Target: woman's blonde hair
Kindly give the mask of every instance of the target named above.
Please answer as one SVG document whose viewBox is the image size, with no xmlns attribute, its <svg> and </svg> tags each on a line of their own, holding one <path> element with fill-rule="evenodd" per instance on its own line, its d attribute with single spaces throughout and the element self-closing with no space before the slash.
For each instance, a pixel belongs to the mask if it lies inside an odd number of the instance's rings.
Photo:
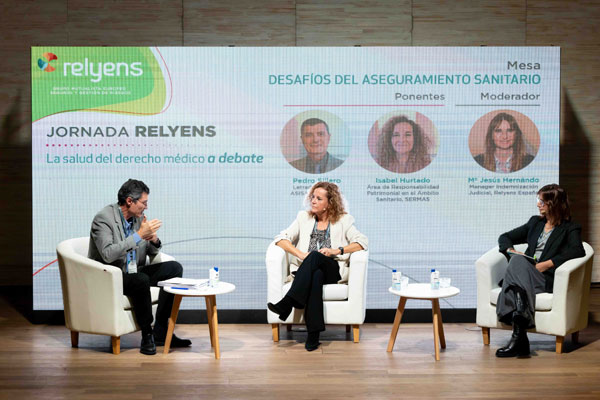
<svg viewBox="0 0 600 400">
<path fill-rule="evenodd" d="M 337 222 L 343 215 L 347 213 L 344 207 L 344 203 L 339 187 L 335 184 L 327 182 L 318 182 L 312 186 L 307 196 L 307 200 L 310 204 L 310 200 L 315 190 L 319 188 L 324 189 L 327 193 L 327 197 L 329 205 L 327 212 L 330 221 L 333 223 Z M 309 210 L 308 212 L 311 217 L 315 217 L 315 214 Z"/>
</svg>

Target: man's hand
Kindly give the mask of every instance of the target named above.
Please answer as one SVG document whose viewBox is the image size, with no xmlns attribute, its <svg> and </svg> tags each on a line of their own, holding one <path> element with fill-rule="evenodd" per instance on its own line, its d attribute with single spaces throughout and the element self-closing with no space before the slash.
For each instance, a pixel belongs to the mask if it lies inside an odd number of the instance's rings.
<svg viewBox="0 0 600 400">
<path fill-rule="evenodd" d="M 148 221 L 145 215 L 144 216 L 140 227 L 137 232 L 140 237 L 145 240 L 149 240 L 155 242 L 157 239 L 156 233 L 163 223 L 159 219 L 155 219 Z"/>
<path fill-rule="evenodd" d="M 157 246 L 160 244 L 160 240 L 159 240 L 157 235 L 155 234 L 148 240 Z"/>
</svg>

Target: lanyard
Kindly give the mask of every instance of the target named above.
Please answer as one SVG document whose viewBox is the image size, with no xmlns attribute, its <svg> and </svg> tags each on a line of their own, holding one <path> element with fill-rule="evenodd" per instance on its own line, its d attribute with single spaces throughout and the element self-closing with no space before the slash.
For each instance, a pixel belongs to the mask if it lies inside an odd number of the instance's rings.
<svg viewBox="0 0 600 400">
<path fill-rule="evenodd" d="M 137 269 L 136 250 L 132 250 L 126 254 L 126 273 L 136 273 Z M 126 237 L 128 237 L 132 235 L 133 226 L 133 222 L 129 224 L 125 219 L 122 212 L 120 210 L 120 215 L 123 229 Z"/>
</svg>

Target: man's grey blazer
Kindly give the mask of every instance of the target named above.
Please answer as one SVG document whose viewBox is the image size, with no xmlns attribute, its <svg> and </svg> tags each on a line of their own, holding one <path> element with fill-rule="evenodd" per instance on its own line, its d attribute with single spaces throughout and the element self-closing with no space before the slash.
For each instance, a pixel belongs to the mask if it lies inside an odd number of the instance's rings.
<svg viewBox="0 0 600 400">
<path fill-rule="evenodd" d="M 316 174 L 314 163 L 308 155 L 304 157 L 290 162 L 293 167 L 299 170 L 307 173 Z M 324 168 L 320 173 L 325 173 L 333 170 L 337 168 L 342 165 L 344 161 L 333 156 L 329 153 L 327 153 L 327 162 Z"/>
<path fill-rule="evenodd" d="M 153 256 L 159 253 L 160 247 L 146 240 L 141 240 L 137 245 L 133 236 L 125 237 L 120 207 L 116 203 L 107 206 L 97 213 L 93 220 L 91 227 L 88 257 L 97 261 L 115 266 L 125 271 L 126 263 L 126 254 L 132 250 L 136 250 L 136 257 L 138 269 L 142 268 L 146 263 L 146 256 Z M 142 222 L 142 218 L 133 217 L 133 227 L 134 232 L 138 230 Z"/>
</svg>

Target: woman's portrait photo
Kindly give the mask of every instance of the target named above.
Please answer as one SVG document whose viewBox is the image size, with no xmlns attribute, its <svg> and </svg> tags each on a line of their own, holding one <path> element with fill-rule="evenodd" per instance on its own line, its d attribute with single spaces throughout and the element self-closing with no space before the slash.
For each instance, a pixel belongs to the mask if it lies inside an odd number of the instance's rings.
<svg viewBox="0 0 600 400">
<path fill-rule="evenodd" d="M 489 171 L 501 173 L 510 173 L 523 169 L 532 162 L 538 151 L 540 144 L 540 136 L 536 126 L 528 117 L 515 111 L 507 110 L 500 110 L 488 113 L 479 119 L 472 128 L 469 137 L 469 145 L 471 153 L 478 164 Z"/>
<path fill-rule="evenodd" d="M 389 171 L 397 173 L 412 173 L 423 169 L 431 163 L 437 152 L 438 142 L 437 130 L 431 121 L 422 114 L 415 112 L 396 112 L 386 115 L 375 122 L 371 129 L 368 142 L 371 155 L 379 165 Z"/>
</svg>

